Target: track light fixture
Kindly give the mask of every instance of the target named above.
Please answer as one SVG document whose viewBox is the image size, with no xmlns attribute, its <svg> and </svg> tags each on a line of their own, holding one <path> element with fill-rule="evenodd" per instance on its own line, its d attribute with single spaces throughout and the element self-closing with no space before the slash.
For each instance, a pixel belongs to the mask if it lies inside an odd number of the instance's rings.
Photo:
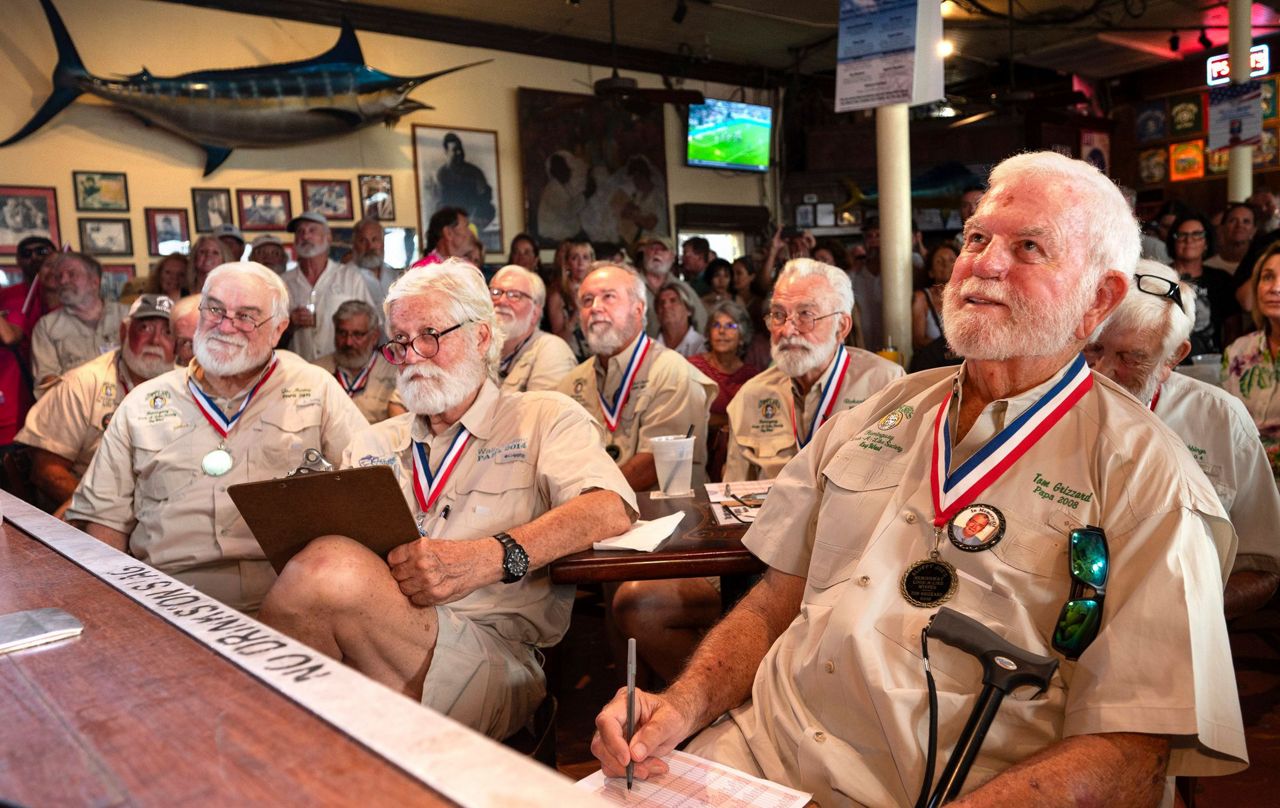
<svg viewBox="0 0 1280 808">
<path fill-rule="evenodd" d="M 681 24 L 684 20 L 688 11 L 686 0 L 677 0 L 676 8 L 672 16 L 672 21 L 677 24 Z"/>
<path fill-rule="evenodd" d="M 1199 33 L 1198 42 L 1205 50 L 1213 48 L 1213 43 L 1207 35 L 1206 29 L 1202 28 Z"/>
<path fill-rule="evenodd" d="M 1168 41 L 1170 51 L 1175 53 L 1179 51 L 1180 47 L 1180 36 L 1177 31 L 1172 31 Z"/>
</svg>

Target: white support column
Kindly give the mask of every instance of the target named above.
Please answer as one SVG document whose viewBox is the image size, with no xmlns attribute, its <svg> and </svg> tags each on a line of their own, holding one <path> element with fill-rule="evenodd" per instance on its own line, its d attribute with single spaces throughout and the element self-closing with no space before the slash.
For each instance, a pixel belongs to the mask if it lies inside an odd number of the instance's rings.
<svg viewBox="0 0 1280 808">
<path fill-rule="evenodd" d="M 877 174 L 881 236 L 881 278 L 883 293 L 883 323 L 885 336 L 902 355 L 904 364 L 909 362 L 911 349 L 912 245 L 908 106 L 904 103 L 877 108 L 876 112 Z M 867 346 L 873 351 L 885 346 Z"/>
<path fill-rule="evenodd" d="M 1251 0 L 1229 0 L 1229 55 L 1231 80 L 1232 84 L 1242 84 L 1249 80 L 1251 70 L 1250 59 L 1250 50 L 1252 42 L 1251 19 Z M 1252 146 L 1245 145 L 1230 148 L 1227 202 L 1238 202 L 1247 200 L 1252 194 Z"/>
</svg>

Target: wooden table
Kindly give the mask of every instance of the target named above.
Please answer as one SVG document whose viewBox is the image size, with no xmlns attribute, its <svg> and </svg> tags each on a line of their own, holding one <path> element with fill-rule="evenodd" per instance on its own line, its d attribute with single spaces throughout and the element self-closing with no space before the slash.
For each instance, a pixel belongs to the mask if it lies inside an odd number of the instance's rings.
<svg viewBox="0 0 1280 808">
<path fill-rule="evenodd" d="M 741 541 L 746 525 L 720 526 L 716 524 L 704 492 L 700 492 L 695 499 L 653 500 L 647 492 L 637 495 L 641 518 L 654 519 L 681 511 L 687 514 L 674 533 L 653 552 L 589 550 L 567 556 L 552 563 L 550 568 L 552 582 L 559 584 L 601 583 L 670 578 L 720 576 L 745 576 L 762 572 L 766 566 L 744 547 Z"/>
<path fill-rule="evenodd" d="M 297 700 L 265 682 L 93 573 L 106 548 L 7 494 L 0 493 L 5 520 L 0 530 L 0 613 L 45 607 L 61 607 L 85 624 L 82 636 L 0 656 L 0 801 L 22 805 L 244 805 L 501 806 L 513 804 L 601 805 L 594 796 L 578 790 L 555 773 L 421 707 L 330 660 L 328 703 L 315 702 L 315 693 Z M 374 716 L 373 727 L 342 727 L 323 718 L 330 703 Z M 449 768 L 429 787 L 421 769 Z M 462 748 L 471 766 L 459 766 L 449 755 Z M 489 775 L 494 767 L 510 776 L 511 784 Z"/>
</svg>

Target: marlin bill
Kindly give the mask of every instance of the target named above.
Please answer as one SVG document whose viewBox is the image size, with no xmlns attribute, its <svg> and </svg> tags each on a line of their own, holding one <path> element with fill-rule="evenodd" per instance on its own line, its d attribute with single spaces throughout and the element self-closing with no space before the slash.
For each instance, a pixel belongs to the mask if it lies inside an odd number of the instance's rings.
<svg viewBox="0 0 1280 808">
<path fill-rule="evenodd" d="M 199 145 L 206 153 L 205 176 L 217 169 L 237 147 L 267 148 L 285 146 L 346 134 L 376 123 L 394 124 L 399 118 L 414 111 L 432 108 L 406 96 L 420 85 L 432 79 L 489 61 L 476 62 L 410 78 L 389 75 L 367 65 L 354 30 L 345 18 L 336 45 L 326 53 L 308 60 L 235 69 L 198 71 L 171 77 L 155 77 L 146 70 L 115 80 L 89 74 L 51 0 L 41 0 L 57 48 L 58 60 L 52 76 L 53 92 L 23 128 L 0 144 L 8 147 L 36 132 L 83 93 L 94 95 L 132 113 L 148 125 L 159 126 Z"/>
</svg>

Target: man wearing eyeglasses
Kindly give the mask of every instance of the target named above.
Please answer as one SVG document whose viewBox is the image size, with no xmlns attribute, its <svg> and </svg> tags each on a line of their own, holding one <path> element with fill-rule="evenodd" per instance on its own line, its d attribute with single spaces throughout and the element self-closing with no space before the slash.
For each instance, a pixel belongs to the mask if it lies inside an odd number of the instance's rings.
<svg viewBox="0 0 1280 808">
<path fill-rule="evenodd" d="M 594 356 L 570 371 L 557 388 L 583 406 L 596 423 L 600 441 L 635 491 L 652 490 L 658 482 L 650 441 L 657 436 L 692 434 L 695 439 L 692 480 L 695 488 L 705 483 L 706 438 L 710 404 L 716 395 L 716 384 L 677 353 L 645 334 L 646 294 L 645 280 L 627 267 L 605 264 L 588 273 L 578 291 L 579 317 L 589 347 Z"/>
<path fill-rule="evenodd" d="M 1166 776 L 1228 774 L 1248 764 L 1222 607 L 1222 570 L 1229 569 L 1237 542 L 1216 495 L 1176 437 L 1127 392 L 1089 370 L 1079 351 L 1128 291 L 1140 249 L 1138 227 L 1116 186 L 1091 165 L 1049 151 L 1012 156 L 993 170 L 988 190 L 965 227 L 965 243 L 944 294 L 945 336 L 964 364 L 907 375 L 853 409 L 834 415 L 781 472 L 743 543 L 769 566 L 760 582 L 704 639 L 680 675 L 662 694 L 638 693 L 639 730 L 625 739 L 626 698 L 612 700 L 599 717 L 592 747 L 607 775 L 619 776 L 630 761 L 638 778 L 665 771 L 661 756 L 699 729 L 688 751 L 809 792 L 823 806 L 912 806 L 924 784 L 931 718 L 936 719 L 938 766 L 956 744 L 984 682 L 978 656 L 933 640 L 926 655 L 938 692 L 934 701 L 926 684 L 922 633 L 943 604 L 979 622 L 1016 647 L 1061 662 L 1042 695 L 1019 691 L 1002 703 L 974 757 L 957 806 L 1036 805 L 1156 805 L 1165 794 Z M 976 511 L 988 516 L 987 538 L 964 540 L 962 530 Z"/>
<path fill-rule="evenodd" d="M 545 303 L 545 284 L 538 275 L 517 265 L 507 265 L 498 270 L 490 281 L 489 288 L 496 316 L 503 335 L 498 374 L 501 390 L 515 392 L 553 390 L 577 364 L 576 356 L 562 338 L 539 329 Z"/>
<path fill-rule="evenodd" d="M 1189 352 L 1195 302 L 1194 291 L 1168 267 L 1152 261 L 1140 261 L 1131 292 L 1084 352 L 1092 368 L 1122 386 L 1144 404 L 1179 436 L 1214 488 L 1239 537 L 1239 548 L 1224 592 L 1225 612 L 1228 619 L 1256 610 L 1272 597 L 1280 580 L 1280 547 L 1275 526 L 1280 525 L 1280 495 L 1271 476 L 1269 462 L 1256 426 L 1241 402 L 1224 390 L 1173 370 Z"/>
<path fill-rule="evenodd" d="M 63 373 L 119 346 L 121 324 L 128 308 L 115 301 L 105 301 L 101 296 L 101 265 L 92 256 L 67 251 L 50 257 L 42 269 L 49 274 L 57 290 L 61 307 L 39 319 L 32 334 L 31 351 L 32 371 L 37 399 Z"/>
<path fill-rule="evenodd" d="M 369 422 L 375 423 L 406 412 L 396 393 L 397 369 L 381 355 L 379 348 L 382 336 L 381 318 L 373 307 L 361 300 L 349 300 L 341 304 L 332 317 L 334 328 L 334 352 L 317 359 L 315 364 L 332 374 Z"/>
<path fill-rule="evenodd" d="M 307 211 L 291 220 L 287 228 L 295 235 L 294 248 L 298 264 L 296 271 L 286 273 L 282 276 L 289 291 L 290 322 L 293 327 L 290 349 L 308 361 L 313 361 L 323 355 L 333 343 L 333 315 L 341 304 L 348 300 L 361 300 L 373 306 L 374 298 L 360 272 L 354 265 L 342 264 L 330 258 L 331 233 L 325 215 L 315 211 Z"/>
<path fill-rule="evenodd" d="M 523 726 L 545 695 L 545 681 L 535 649 L 555 644 L 568 628 L 574 587 L 552 587 L 546 565 L 563 555 L 591 547 L 592 542 L 626 531 L 635 514 L 635 499 L 622 476 L 598 446 L 587 414 L 559 394 L 501 392 L 490 377 L 499 359 L 498 323 L 484 281 L 471 265 L 454 259 L 407 272 L 390 290 L 385 304 L 391 340 L 382 351 L 400 370 L 398 389 L 410 413 L 371 426 L 353 440 L 342 461 L 344 466 L 386 465 L 393 468 L 422 538 L 408 536 L 385 560 L 343 536 L 315 539 L 289 562 L 264 604 L 261 619 L 330 656 L 347 662 L 376 680 L 492 737 L 505 738 Z"/>
<path fill-rule="evenodd" d="M 92 458 L 112 415 L 127 393 L 139 384 L 173 368 L 174 344 L 169 321 L 173 302 L 164 295 L 143 294 L 134 302 L 121 329 L 121 347 L 87 362 L 63 374 L 31 410 L 16 440 L 32 448 L 33 482 L 52 506 L 65 506 Z"/>
<path fill-rule="evenodd" d="M 794 259 L 786 264 L 776 284 L 766 322 L 770 330 L 773 366 L 746 382 L 728 406 L 730 438 L 723 478 L 728 482 L 773 479 L 834 413 L 852 408 L 905 374 L 902 367 L 870 352 L 842 345 L 851 327 L 854 296 L 848 276 L 838 268 L 809 259 Z"/>
<path fill-rule="evenodd" d="M 194 342 L 195 358 L 189 367 L 173 369 L 134 387 L 113 415 L 95 455 L 73 496 L 65 518 L 100 540 L 237 609 L 253 614 L 276 575 L 226 491 L 230 485 L 282 477 L 302 464 L 307 449 L 317 449 L 327 458 L 338 459 L 353 435 L 369 425 L 331 375 L 289 352 L 273 350 L 288 323 L 288 293 L 279 276 L 263 265 L 237 261 L 216 267 L 206 278 Z"/>
</svg>

